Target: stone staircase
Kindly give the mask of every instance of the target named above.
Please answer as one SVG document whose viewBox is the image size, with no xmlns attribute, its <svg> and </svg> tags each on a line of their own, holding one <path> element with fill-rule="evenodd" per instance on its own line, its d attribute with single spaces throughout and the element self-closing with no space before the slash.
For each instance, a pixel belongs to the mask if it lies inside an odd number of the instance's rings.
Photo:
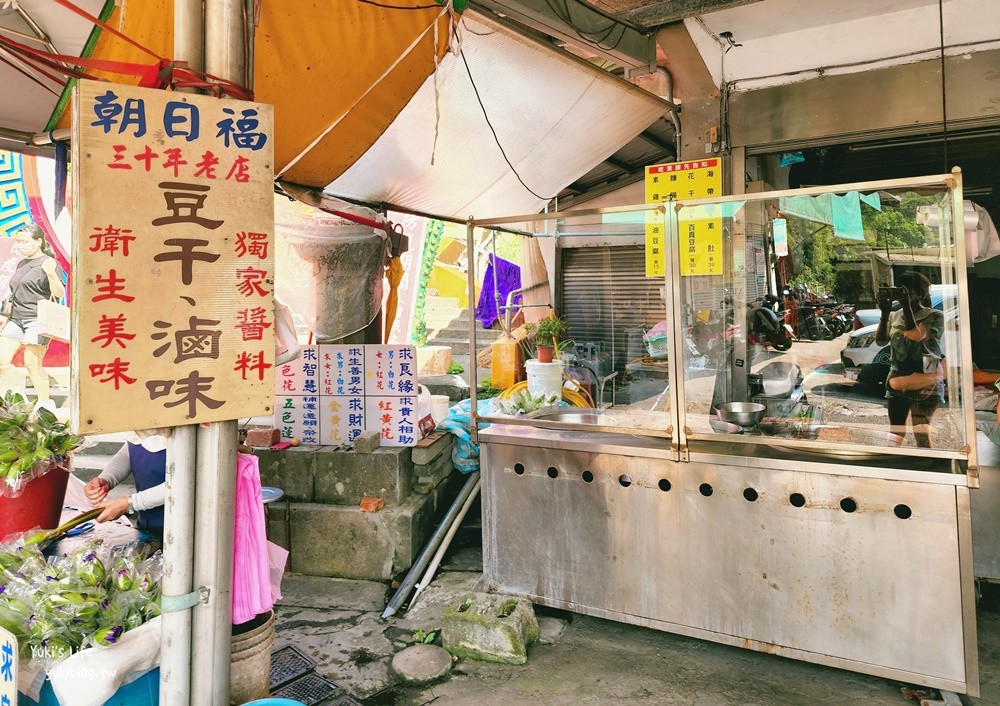
<svg viewBox="0 0 1000 706">
<path fill-rule="evenodd" d="M 469 359 L 469 322 L 470 310 L 461 307 L 457 299 L 428 294 L 426 298 L 425 311 L 425 318 L 428 334 L 428 345 L 448 346 L 452 348 L 453 359 Z M 488 346 L 500 336 L 501 332 L 497 323 L 496 328 L 484 329 L 477 321 L 477 344 L 480 350 Z"/>
</svg>

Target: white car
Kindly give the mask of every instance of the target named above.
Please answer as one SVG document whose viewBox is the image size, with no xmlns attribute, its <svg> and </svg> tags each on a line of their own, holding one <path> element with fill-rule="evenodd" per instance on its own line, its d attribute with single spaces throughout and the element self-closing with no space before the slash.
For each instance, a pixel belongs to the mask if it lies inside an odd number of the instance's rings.
<svg viewBox="0 0 1000 706">
<path fill-rule="evenodd" d="M 848 380 L 864 382 L 876 382 L 880 379 L 883 385 L 888 373 L 890 361 L 890 349 L 889 345 L 879 346 L 875 341 L 878 323 L 852 331 L 846 346 L 841 352 L 841 361 L 844 367 L 844 373 Z M 957 320 L 957 287 L 953 285 L 931 285 L 931 307 L 943 312 L 946 307 L 950 317 Z M 945 350 L 957 345 L 957 341 L 945 340 Z M 946 337 L 953 338 L 955 334 L 955 327 L 946 329 Z M 880 366 L 866 370 L 862 376 L 862 370 L 867 366 Z"/>
</svg>

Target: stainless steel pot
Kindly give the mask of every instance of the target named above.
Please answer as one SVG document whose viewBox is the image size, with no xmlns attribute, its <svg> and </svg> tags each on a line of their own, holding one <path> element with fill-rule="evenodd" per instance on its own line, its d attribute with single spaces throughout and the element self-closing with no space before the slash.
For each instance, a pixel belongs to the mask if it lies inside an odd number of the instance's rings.
<svg viewBox="0 0 1000 706">
<path fill-rule="evenodd" d="M 740 425 L 742 427 L 749 427 L 757 425 L 764 416 L 765 406 L 761 404 L 745 402 L 732 402 L 719 405 L 716 409 L 717 416 L 723 421 Z"/>
</svg>

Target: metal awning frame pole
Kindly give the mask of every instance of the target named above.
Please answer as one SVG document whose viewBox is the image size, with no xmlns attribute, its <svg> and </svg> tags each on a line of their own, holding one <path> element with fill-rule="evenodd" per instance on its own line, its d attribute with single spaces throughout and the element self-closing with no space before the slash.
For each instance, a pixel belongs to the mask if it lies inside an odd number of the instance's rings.
<svg viewBox="0 0 1000 706">
<path fill-rule="evenodd" d="M 169 531 L 165 532 L 163 542 L 164 564 L 162 584 L 163 595 L 169 597 L 183 596 L 191 593 L 193 588 L 194 518 L 196 441 L 197 426 L 190 425 L 173 428 L 167 449 L 165 526 Z M 189 706 L 191 673 L 191 631 L 192 615 L 189 610 L 163 611 L 161 629 L 159 703 L 163 706 Z"/>
<path fill-rule="evenodd" d="M 163 595 L 169 597 L 190 595 L 194 588 L 195 506 L 196 489 L 197 425 L 174 427 L 167 452 L 164 553 Z M 165 706 L 191 706 L 191 696 L 193 611 L 189 610 L 163 611 L 160 654 L 160 705 Z M 195 70 L 203 68 L 204 56 L 203 45 L 205 31 L 201 0 L 174 0 L 174 55 L 186 59 Z"/>
<path fill-rule="evenodd" d="M 237 419 L 199 426 L 197 447 L 198 469 L 196 484 L 195 585 L 210 587 L 208 604 L 195 606 L 192 629 L 192 655 L 191 704 L 229 704 L 232 624 L 231 604 L 235 513 Z M 245 82 L 245 63 L 253 59 L 245 55 L 244 5 L 242 0 L 205 0 L 204 47 L 206 73 L 241 84 Z"/>
</svg>

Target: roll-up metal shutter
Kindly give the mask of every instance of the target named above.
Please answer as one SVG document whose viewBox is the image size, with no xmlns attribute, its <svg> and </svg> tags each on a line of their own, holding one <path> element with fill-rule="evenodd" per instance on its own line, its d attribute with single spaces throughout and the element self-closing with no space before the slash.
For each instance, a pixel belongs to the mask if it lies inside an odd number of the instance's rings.
<svg viewBox="0 0 1000 706">
<path fill-rule="evenodd" d="M 645 254 L 642 246 L 563 247 L 561 251 L 561 278 L 559 284 L 561 304 L 559 311 L 568 324 L 570 337 L 580 346 L 595 346 L 615 370 L 622 370 L 629 361 L 647 354 L 642 345 L 642 333 L 665 319 L 665 304 L 661 293 L 664 286 L 664 278 L 646 278 L 645 273 Z"/>
</svg>

